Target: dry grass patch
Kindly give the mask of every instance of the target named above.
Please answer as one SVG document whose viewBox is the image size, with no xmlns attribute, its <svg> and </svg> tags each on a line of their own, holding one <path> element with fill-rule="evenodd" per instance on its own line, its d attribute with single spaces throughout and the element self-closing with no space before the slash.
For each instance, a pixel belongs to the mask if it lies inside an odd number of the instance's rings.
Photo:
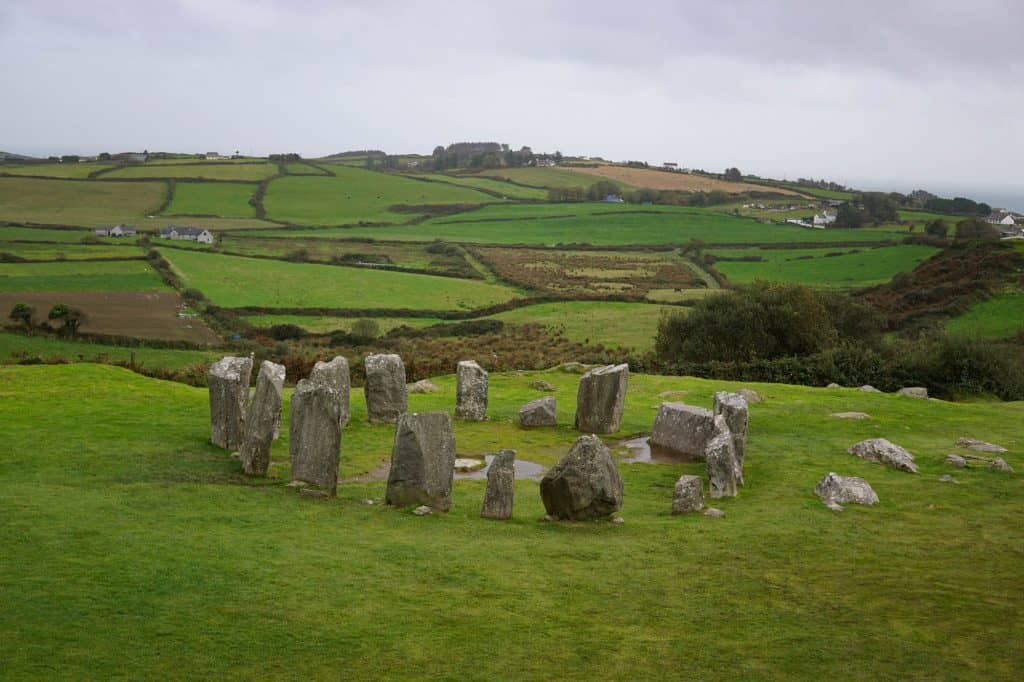
<svg viewBox="0 0 1024 682">
<path fill-rule="evenodd" d="M 798 196 L 795 191 L 779 188 L 769 188 L 764 186 L 740 182 L 728 182 L 700 175 L 621 166 L 606 165 L 594 167 L 575 167 L 572 171 L 610 180 L 632 186 L 660 190 L 672 190 L 692 192 L 708 192 L 716 190 L 732 193 L 771 191 L 777 193 Z"/>
</svg>

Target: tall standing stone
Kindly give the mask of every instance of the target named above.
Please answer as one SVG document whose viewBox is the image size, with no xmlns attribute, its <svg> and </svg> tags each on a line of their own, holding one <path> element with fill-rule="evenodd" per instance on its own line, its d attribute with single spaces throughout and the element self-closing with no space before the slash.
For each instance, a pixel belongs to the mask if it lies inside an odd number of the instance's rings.
<svg viewBox="0 0 1024 682">
<path fill-rule="evenodd" d="M 707 444 L 714 435 L 714 413 L 704 408 L 687 405 L 680 402 L 666 402 L 661 405 L 652 428 L 650 443 L 673 452 L 703 460 Z"/>
<path fill-rule="evenodd" d="M 252 369 L 252 357 L 223 357 L 209 368 L 208 377 L 211 429 L 211 443 L 226 449 L 237 449 L 244 439 L 246 415 L 249 398 L 249 386 Z"/>
<path fill-rule="evenodd" d="M 590 370 L 581 376 L 578 390 L 575 428 L 580 432 L 608 434 L 617 432 L 621 425 L 629 372 L 628 364 L 602 366 Z"/>
<path fill-rule="evenodd" d="M 347 359 L 342 356 L 337 356 L 329 362 L 318 361 L 311 372 L 309 378 L 313 382 L 325 385 L 335 390 L 339 394 L 340 427 L 344 428 L 348 425 L 350 417 L 350 371 Z"/>
<path fill-rule="evenodd" d="M 299 382 L 292 396 L 290 408 L 290 423 L 289 440 L 292 479 L 310 484 L 333 495 L 336 491 L 340 456 L 341 439 L 339 398 L 334 388 L 305 379 Z"/>
<path fill-rule="evenodd" d="M 706 467 L 709 480 L 709 492 L 711 498 L 736 497 L 739 478 L 739 467 L 735 454 L 733 437 L 723 415 L 714 416 L 714 436 L 708 443 L 705 450 Z"/>
<path fill-rule="evenodd" d="M 483 421 L 486 417 L 488 402 L 488 373 L 474 361 L 460 361 L 457 366 L 457 388 L 455 413 L 458 418 L 475 421 Z"/>
<path fill-rule="evenodd" d="M 386 503 L 395 506 L 423 505 L 439 511 L 450 510 L 455 457 L 455 443 L 450 415 L 444 412 L 404 413 L 398 417 L 386 492 Z"/>
<path fill-rule="evenodd" d="M 375 354 L 366 357 L 364 363 L 366 377 L 364 388 L 369 423 L 395 423 L 400 415 L 408 411 L 408 403 L 405 368 L 401 358 L 395 354 Z"/>
<path fill-rule="evenodd" d="M 542 479 L 540 485 L 541 497 L 548 514 L 553 517 L 565 520 L 588 520 L 607 517 L 621 508 L 624 489 L 623 483 L 610 452 L 596 435 L 585 435 L 578 438 L 570 450 Z"/>
<path fill-rule="evenodd" d="M 514 461 L 515 463 L 515 450 L 504 449 L 492 458 L 487 474 L 487 481 L 481 517 L 490 519 L 503 520 L 511 518 L 513 509 L 515 474 Z"/>
<path fill-rule="evenodd" d="M 738 467 L 738 482 L 739 486 L 744 486 L 743 472 L 749 420 L 749 411 L 747 402 L 744 397 L 737 393 L 723 392 L 716 392 L 714 398 L 713 413 L 724 417 L 733 438 L 734 451 Z"/>
<path fill-rule="evenodd" d="M 255 395 L 247 413 L 245 436 L 240 451 L 240 456 L 245 473 L 252 475 L 265 475 L 269 466 L 272 443 L 280 422 L 282 403 L 282 394 L 286 371 L 284 366 L 265 360 L 261 365 L 257 379 Z"/>
</svg>

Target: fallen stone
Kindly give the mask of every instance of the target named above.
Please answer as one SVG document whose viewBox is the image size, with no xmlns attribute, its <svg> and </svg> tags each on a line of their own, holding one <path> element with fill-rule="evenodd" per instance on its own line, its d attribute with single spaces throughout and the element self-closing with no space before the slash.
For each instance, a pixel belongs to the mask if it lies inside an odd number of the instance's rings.
<svg viewBox="0 0 1024 682">
<path fill-rule="evenodd" d="M 861 412 L 840 412 L 829 415 L 833 418 L 852 420 L 863 420 L 871 418 L 867 413 Z"/>
<path fill-rule="evenodd" d="M 703 483 L 701 477 L 692 475 L 681 475 L 675 485 L 671 514 L 676 515 L 686 513 L 699 512 L 704 507 L 703 492 Z"/>
<path fill-rule="evenodd" d="M 529 428 L 529 427 L 552 426 L 556 425 L 556 399 L 552 396 L 547 396 L 531 401 L 519 409 L 519 422 L 521 426 Z"/>
<path fill-rule="evenodd" d="M 474 361 L 460 361 L 457 366 L 457 381 L 455 414 L 459 418 L 471 421 L 485 421 L 488 402 L 488 373 Z"/>
<path fill-rule="evenodd" d="M 340 399 L 334 388 L 305 379 L 299 382 L 292 396 L 290 407 L 289 444 L 292 478 L 326 491 L 332 495 L 336 492 L 341 442 L 340 415 Z"/>
<path fill-rule="evenodd" d="M 961 437 L 956 442 L 956 447 L 964 447 L 971 450 L 980 452 L 1001 453 L 1007 452 L 1007 449 L 1001 446 L 971 438 Z"/>
<path fill-rule="evenodd" d="M 960 483 L 950 475 L 945 474 L 940 476 L 938 480 L 942 482 L 957 484 Z"/>
<path fill-rule="evenodd" d="M 441 389 L 428 379 L 423 379 L 411 384 L 408 388 L 408 394 L 431 394 L 439 392 Z"/>
<path fill-rule="evenodd" d="M 714 413 L 704 408 L 689 405 L 679 402 L 666 402 L 661 405 L 652 428 L 650 443 L 673 452 L 697 458 L 703 458 L 707 444 L 714 435 Z"/>
<path fill-rule="evenodd" d="M 405 369 L 400 356 L 393 354 L 374 354 L 366 357 L 364 363 L 366 377 L 364 388 L 369 423 L 395 423 L 400 415 L 406 412 L 408 405 Z"/>
<path fill-rule="evenodd" d="M 1001 457 L 995 457 L 989 465 L 988 470 L 1007 473 L 1013 473 L 1014 469 Z"/>
<path fill-rule="evenodd" d="M 716 518 L 725 518 L 725 512 L 719 509 L 715 508 L 709 508 L 704 511 L 704 515 L 709 517 Z"/>
<path fill-rule="evenodd" d="M 236 449 L 240 447 L 244 438 L 246 416 L 249 398 L 249 387 L 252 369 L 252 358 L 228 356 L 211 365 L 208 374 L 209 400 L 211 432 L 211 443 L 225 449 Z"/>
<path fill-rule="evenodd" d="M 727 427 L 732 434 L 735 458 L 737 463 L 738 481 L 739 486 L 744 486 L 743 470 L 748 429 L 748 406 L 746 401 L 739 393 L 723 392 L 715 392 L 713 400 L 713 414 L 723 416 Z"/>
<path fill-rule="evenodd" d="M 486 461 L 482 459 L 470 458 L 456 458 L 454 461 L 454 470 L 462 473 L 469 472 L 481 469 L 486 466 Z"/>
<path fill-rule="evenodd" d="M 245 473 L 251 475 L 265 475 L 269 466 L 274 435 L 280 422 L 282 403 L 282 394 L 286 371 L 284 366 L 265 360 L 261 365 L 257 379 L 255 395 L 247 413 L 245 436 L 239 453 Z"/>
<path fill-rule="evenodd" d="M 734 440 L 723 415 L 716 415 L 714 419 L 714 434 L 711 440 L 706 444 L 704 456 L 709 483 L 709 494 L 711 498 L 734 497 L 738 494 L 738 489 L 740 477 L 740 466 L 735 453 Z"/>
<path fill-rule="evenodd" d="M 836 383 L 832 382 L 834 383 L 830 383 L 825 387 L 831 389 L 835 389 L 842 388 L 841 384 Z"/>
<path fill-rule="evenodd" d="M 515 450 L 503 449 L 497 453 L 492 460 L 487 473 L 487 480 L 484 499 L 480 517 L 498 520 L 505 520 L 512 517 L 515 483 Z"/>
<path fill-rule="evenodd" d="M 318 361 L 310 373 L 309 379 L 313 382 L 323 384 L 333 389 L 338 393 L 340 419 L 339 424 L 342 429 L 348 425 L 350 417 L 350 388 L 351 384 L 348 360 L 342 356 L 337 356 L 328 362 Z"/>
<path fill-rule="evenodd" d="M 557 390 L 555 386 L 546 380 L 539 379 L 533 381 L 529 384 L 530 388 L 540 391 L 549 392 L 553 392 Z"/>
<path fill-rule="evenodd" d="M 763 402 L 764 398 L 755 390 L 747 388 L 741 388 L 736 392 L 746 400 L 748 404 L 754 404 Z"/>
<path fill-rule="evenodd" d="M 965 458 L 959 455 L 955 454 L 949 454 L 946 459 L 945 462 L 957 468 L 964 468 L 967 466 L 967 462 Z"/>
<path fill-rule="evenodd" d="M 620 428 L 628 382 L 629 370 L 627 364 L 601 366 L 590 370 L 581 376 L 578 390 L 575 429 L 585 433 L 615 433 Z"/>
<path fill-rule="evenodd" d="M 874 505 L 879 501 L 877 495 L 866 481 L 860 477 L 844 476 L 831 472 L 818 482 L 815 488 L 815 493 L 827 506 L 831 504 L 849 504 Z"/>
<path fill-rule="evenodd" d="M 877 393 L 881 393 L 881 391 L 870 385 L 862 385 L 858 390 L 862 392 Z"/>
<path fill-rule="evenodd" d="M 456 448 L 450 415 L 444 412 L 407 413 L 400 416 L 397 423 L 385 498 L 386 504 L 397 506 L 425 505 L 439 511 L 448 511 L 451 506 L 451 496 Z"/>
<path fill-rule="evenodd" d="M 608 517 L 622 506 L 624 485 L 609 450 L 596 435 L 585 435 L 578 438 L 570 450 L 542 479 L 540 485 L 541 497 L 548 515 L 565 520 L 589 520 Z"/>
<path fill-rule="evenodd" d="M 898 390 L 898 395 L 919 399 L 928 399 L 928 392 L 926 388 L 922 387 L 905 387 Z"/>
<path fill-rule="evenodd" d="M 432 509 L 428 506 L 422 505 L 413 509 L 412 513 L 418 516 L 424 516 L 432 514 Z"/>
<path fill-rule="evenodd" d="M 295 479 L 286 484 L 286 487 L 303 487 L 309 484 L 301 480 Z"/>
<path fill-rule="evenodd" d="M 914 456 L 903 448 L 883 438 L 876 438 L 862 441 L 855 444 L 848 449 L 848 453 L 869 461 L 886 465 L 896 469 L 912 473 L 917 473 L 918 469 L 914 462 Z"/>
</svg>

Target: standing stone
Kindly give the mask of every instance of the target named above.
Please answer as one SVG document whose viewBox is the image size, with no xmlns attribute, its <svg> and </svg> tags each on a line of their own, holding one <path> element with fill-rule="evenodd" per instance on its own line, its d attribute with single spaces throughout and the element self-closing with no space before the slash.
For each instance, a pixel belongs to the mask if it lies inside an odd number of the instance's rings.
<svg viewBox="0 0 1024 682">
<path fill-rule="evenodd" d="M 487 481 L 481 517 L 490 519 L 503 520 L 511 518 L 513 507 L 515 476 L 514 464 L 516 451 L 508 449 L 503 449 L 492 459 L 487 474 Z"/>
<path fill-rule="evenodd" d="M 450 510 L 455 457 L 455 443 L 450 415 L 444 412 L 404 413 L 398 417 L 386 492 L 386 504 L 402 507 L 417 505 L 427 506 L 440 511 Z"/>
<path fill-rule="evenodd" d="M 568 453 L 541 479 L 540 490 L 543 503 L 549 516 L 564 520 L 589 520 L 607 517 L 621 508 L 624 489 L 623 483 L 610 452 L 596 435 L 587 435 L 579 437 Z"/>
<path fill-rule="evenodd" d="M 318 361 L 311 372 L 309 378 L 313 382 L 327 386 L 338 392 L 340 417 L 339 425 L 342 429 L 348 425 L 350 417 L 350 371 L 347 359 L 342 356 L 337 356 L 329 362 Z"/>
<path fill-rule="evenodd" d="M 620 428 L 627 388 L 629 371 L 627 364 L 601 366 L 590 370 L 581 376 L 578 390 L 575 429 L 585 433 L 615 433 Z"/>
<path fill-rule="evenodd" d="M 364 363 L 366 377 L 364 389 L 369 423 L 395 423 L 400 415 L 406 412 L 408 400 L 404 365 L 400 357 L 394 354 L 374 354 L 366 357 Z"/>
<path fill-rule="evenodd" d="M 701 477 L 692 475 L 682 475 L 678 480 L 675 485 L 672 507 L 672 515 L 685 513 L 700 512 L 704 507 L 702 483 Z"/>
<path fill-rule="evenodd" d="M 286 370 L 284 366 L 265 360 L 261 365 L 257 379 L 255 396 L 247 412 L 245 436 L 240 451 L 240 457 L 246 474 L 255 475 L 265 475 L 269 466 L 272 443 L 280 422 L 282 402 L 282 393 Z"/>
<path fill-rule="evenodd" d="M 912 473 L 918 473 L 918 469 L 914 461 L 914 456 L 907 450 L 883 438 L 876 438 L 862 441 L 855 444 L 848 449 L 848 453 L 869 461 L 886 465 L 896 469 Z"/>
<path fill-rule="evenodd" d="M 854 504 L 871 505 L 878 503 L 879 499 L 872 487 L 864 479 L 857 477 L 847 477 L 831 472 L 818 482 L 815 488 L 815 493 L 825 505 L 837 511 L 842 511 L 841 504 L 854 503 Z"/>
<path fill-rule="evenodd" d="M 341 444 L 340 413 L 340 398 L 335 390 L 329 386 L 306 379 L 298 383 L 291 399 L 289 441 L 292 479 L 315 486 L 332 494 L 336 492 Z"/>
<path fill-rule="evenodd" d="M 743 470 L 748 429 L 748 406 L 746 400 L 739 393 L 717 392 L 714 396 L 713 414 L 724 416 L 727 426 L 732 434 L 735 454 L 738 466 L 739 482 L 740 487 L 744 485 Z"/>
<path fill-rule="evenodd" d="M 526 427 L 552 426 L 556 425 L 556 399 L 552 396 L 547 396 L 529 402 L 519 409 L 519 421 L 521 426 Z"/>
<path fill-rule="evenodd" d="M 249 386 L 252 369 L 252 358 L 228 356 L 214 363 L 209 369 L 208 378 L 211 426 L 211 443 L 226 449 L 237 449 L 244 439 L 246 415 L 249 398 Z"/>
<path fill-rule="evenodd" d="M 711 498 L 733 497 L 737 495 L 740 468 L 735 453 L 733 435 L 729 429 L 724 416 L 718 414 L 714 419 L 714 435 L 705 448 L 705 456 L 707 472 L 709 480 L 709 492 Z"/>
<path fill-rule="evenodd" d="M 457 382 L 455 415 L 459 418 L 474 421 L 485 421 L 488 402 L 488 373 L 474 361 L 460 361 L 457 366 Z"/>
<path fill-rule="evenodd" d="M 714 413 L 704 408 L 692 406 L 679 402 L 667 402 L 661 404 L 658 414 L 653 425 L 650 443 L 676 453 L 700 459 L 704 456 L 707 444 L 714 435 Z"/>
</svg>

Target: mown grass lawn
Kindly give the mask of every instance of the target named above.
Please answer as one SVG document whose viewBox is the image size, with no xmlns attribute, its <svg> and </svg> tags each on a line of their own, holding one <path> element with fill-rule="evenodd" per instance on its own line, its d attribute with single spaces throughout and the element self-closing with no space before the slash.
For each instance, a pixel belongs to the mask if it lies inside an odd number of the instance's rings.
<svg viewBox="0 0 1024 682">
<path fill-rule="evenodd" d="M 95 235 L 92 230 L 64 230 L 10 226 L 0 226 L 0 242 L 18 241 L 79 243 L 82 239 Z M 122 238 L 100 238 L 107 242 L 112 239 L 124 239 Z"/>
<path fill-rule="evenodd" d="M 507 287 L 480 281 L 348 267 L 299 263 L 228 256 L 175 249 L 161 249 L 162 253 L 180 275 L 186 287 L 199 289 L 212 301 L 221 307 L 239 307 L 246 306 L 312 308 L 318 307 L 367 309 L 374 308 L 449 310 L 481 307 L 510 300 L 515 292 Z"/>
<path fill-rule="evenodd" d="M 105 183 L 98 181 L 51 180 L 27 178 L 0 177 L 0 221 L 92 226 L 122 223 L 136 223 L 146 215 L 157 209 L 165 198 L 166 185 L 160 182 Z"/>
<path fill-rule="evenodd" d="M 90 162 L 82 163 L 43 163 L 20 165 L 16 166 L 5 164 L 0 168 L 0 172 L 11 175 L 85 179 L 93 172 L 113 167 L 111 163 L 94 163 Z"/>
<path fill-rule="evenodd" d="M 0 252 L 9 254 L 29 260 L 72 260 L 95 259 L 140 258 L 144 256 L 142 249 L 132 240 L 126 240 L 123 245 L 111 244 L 89 245 L 70 243 L 51 243 L 39 242 L 33 243 L 0 241 Z"/>
<path fill-rule="evenodd" d="M 126 261 L 83 261 L 28 263 L 0 263 L 0 291 L 24 291 L 29 292 L 52 291 L 71 291 L 75 292 L 98 291 L 143 291 L 167 288 L 165 284 L 145 260 Z"/>
<path fill-rule="evenodd" d="M 738 498 L 713 502 L 727 517 L 669 516 L 673 483 L 680 473 L 701 473 L 701 465 L 623 465 L 625 524 L 543 524 L 537 483 L 518 481 L 514 520 L 496 523 L 478 518 L 484 483 L 456 481 L 452 512 L 423 518 L 381 505 L 385 484 L 343 482 L 337 499 L 317 503 L 287 489 L 287 422 L 283 425 L 268 479 L 245 479 L 239 463 L 209 444 L 207 392 L 98 365 L 0 368 L 0 473 L 1 611 L 5 677 L 11 679 L 128 677 L 166 679 L 299 677 L 498 679 L 1017 679 L 1024 659 L 1019 572 L 1024 553 L 1022 478 L 977 468 L 954 472 L 959 486 L 937 481 L 956 436 L 971 435 L 1002 443 L 1018 472 L 1024 465 L 1021 404 L 953 404 L 839 390 L 761 385 L 766 402 L 752 407 L 745 487 Z M 490 422 L 455 425 L 460 455 L 514 446 L 521 457 L 550 465 L 576 437 L 569 427 L 577 376 L 555 373 L 492 375 Z M 712 392 L 734 383 L 633 375 L 623 432 L 648 429 L 663 390 L 687 390 L 686 401 L 707 406 Z M 360 392 L 355 391 L 352 423 L 342 439 L 342 472 L 346 477 L 372 468 L 389 453 L 393 428 L 367 425 Z M 812 495 L 813 484 L 830 470 L 866 478 L 882 498 L 877 507 L 830 512 Z M 524 432 L 508 422 L 521 402 L 538 395 L 528 383 L 541 376 L 557 385 L 560 427 Z M 843 454 L 850 442 L 885 435 L 916 453 L 921 475 L 892 471 Z M 440 394 L 411 396 L 411 410 L 452 409 L 454 388 L 451 376 L 436 378 Z M 873 418 L 862 423 L 830 419 L 837 410 L 866 410 Z"/>
<path fill-rule="evenodd" d="M 1024 330 L 1024 291 L 1007 291 L 988 300 L 974 305 L 963 314 L 946 322 L 946 328 L 949 333 L 978 338 L 1008 338 Z"/>
<path fill-rule="evenodd" d="M 47 336 L 28 336 L 18 333 L 0 332 L 0 364 L 19 361 L 27 357 L 37 357 L 44 361 L 66 360 L 72 362 L 129 362 L 134 354 L 136 363 L 147 368 L 174 370 L 190 365 L 213 362 L 224 354 L 213 351 L 182 350 L 141 347 L 131 348 L 73 340 L 58 339 Z"/>
<path fill-rule="evenodd" d="M 251 184 L 233 183 L 200 183 L 182 182 L 176 184 L 173 200 L 165 211 L 165 215 L 200 215 L 243 218 L 255 216 L 255 209 L 248 203 L 257 186 Z"/>
<path fill-rule="evenodd" d="M 221 163 L 176 164 L 161 165 L 151 164 L 125 167 L 102 175 L 100 179 L 149 178 L 198 178 L 220 180 L 258 181 L 277 174 L 278 168 L 276 164 L 268 163 Z"/>
</svg>

